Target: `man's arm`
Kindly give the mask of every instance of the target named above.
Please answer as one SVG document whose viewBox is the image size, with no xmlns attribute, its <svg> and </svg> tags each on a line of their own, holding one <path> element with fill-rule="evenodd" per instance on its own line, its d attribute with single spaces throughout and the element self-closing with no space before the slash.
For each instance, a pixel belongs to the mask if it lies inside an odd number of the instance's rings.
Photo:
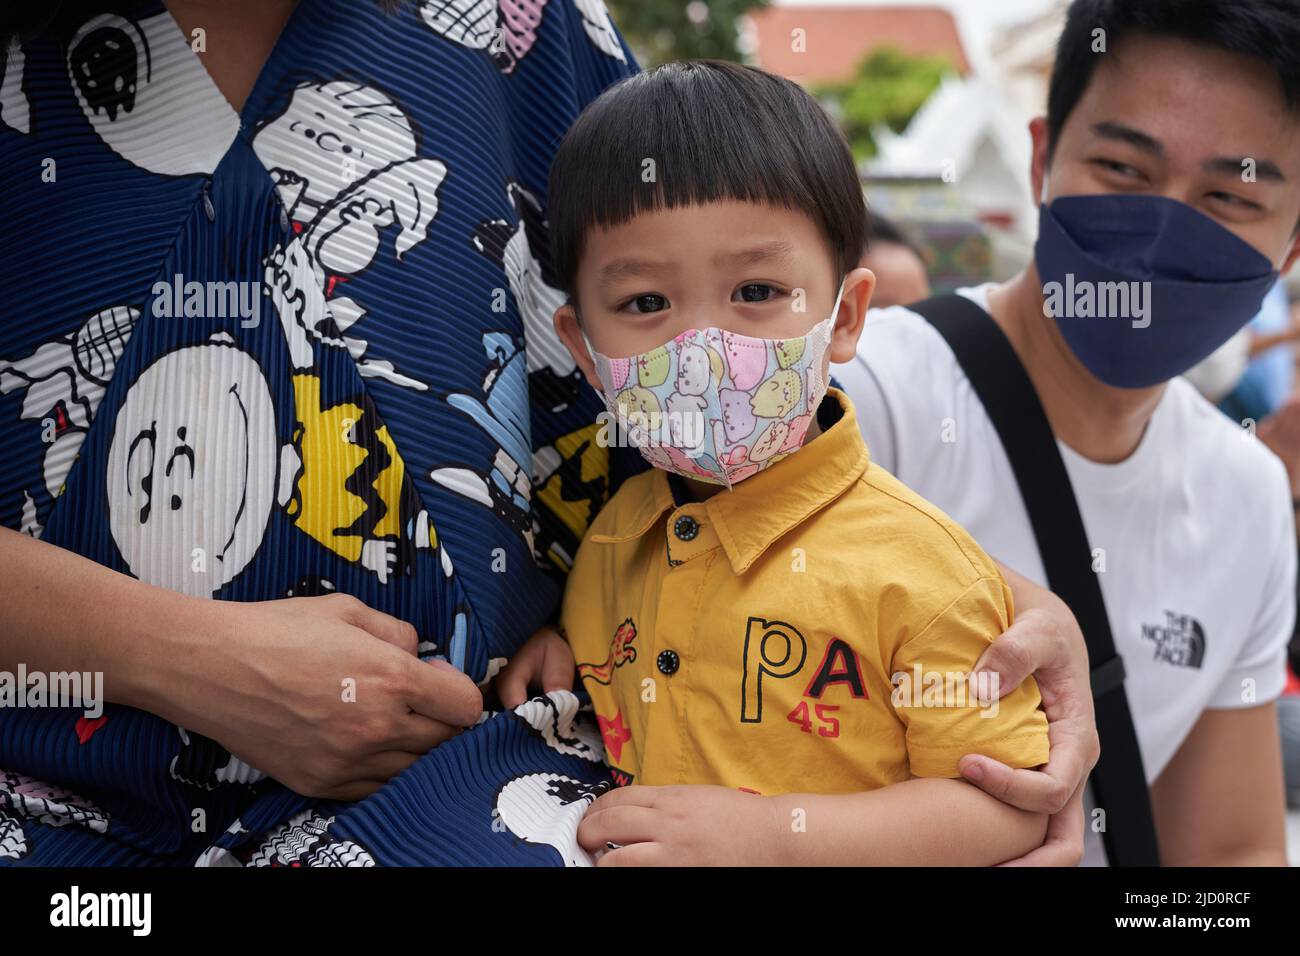
<svg viewBox="0 0 1300 956">
<path fill-rule="evenodd" d="M 1052 814 L 1044 842 L 1029 854 L 1009 862 L 1015 865 L 1048 866 L 1075 866 L 1082 859 L 1084 826 L 1083 795 L 1085 782 L 1100 753 L 1096 729 L 1086 644 L 1077 622 L 1065 603 L 1049 590 L 1036 585 L 999 563 L 999 568 L 1012 592 L 1016 613 L 1014 624 L 985 652 L 975 670 L 997 672 L 1001 694 L 1009 693 L 1031 674 L 1037 682 L 1049 724 L 1050 759 L 1041 770 L 1014 769 L 990 757 L 973 754 L 963 758 L 958 767 L 967 779 L 998 799 L 1022 810 Z"/>
<path fill-rule="evenodd" d="M 1270 556 L 1258 571 L 1257 609 L 1254 622 L 1233 663 L 1185 739 L 1152 788 L 1153 809 L 1163 862 L 1170 865 L 1285 865 L 1284 787 L 1276 706 L 1272 701 L 1285 686 L 1285 647 L 1294 630 L 1297 553 L 1294 534 L 1289 522 L 1288 483 L 1284 468 L 1269 461 L 1271 487 L 1259 495 L 1257 550 Z"/>
<path fill-rule="evenodd" d="M 1272 701 L 1264 706 L 1226 710 L 1206 710 L 1153 786 L 1152 801 L 1162 861 L 1166 866 L 1238 866 L 1253 865 L 1286 866 L 1284 789 L 1276 706 Z"/>
</svg>

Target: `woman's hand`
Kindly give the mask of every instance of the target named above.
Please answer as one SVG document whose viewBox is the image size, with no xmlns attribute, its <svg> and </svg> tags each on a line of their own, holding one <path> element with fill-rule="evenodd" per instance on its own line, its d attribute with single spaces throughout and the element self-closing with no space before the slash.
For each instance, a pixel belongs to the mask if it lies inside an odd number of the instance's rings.
<svg viewBox="0 0 1300 956">
<path fill-rule="evenodd" d="M 557 630 L 548 626 L 537 631 L 512 658 L 496 680 L 495 686 L 503 707 L 512 709 L 528 700 L 529 690 L 539 690 L 545 693 L 555 690 L 572 690 L 576 663 L 570 647 Z"/>
<path fill-rule="evenodd" d="M 998 761 L 979 755 L 966 755 L 958 765 L 965 778 L 996 798 L 1025 811 L 1052 814 L 1043 846 L 1009 864 L 1039 866 L 1076 866 L 1083 856 L 1083 788 L 1100 752 L 1091 691 L 1089 663 L 1084 637 L 1070 609 L 1057 596 L 999 565 L 1011 588 L 1018 612 L 1012 628 L 995 640 L 976 665 L 976 672 L 997 672 L 1000 697 L 1009 693 L 1031 674 L 1038 685 L 1049 724 L 1050 762 L 1040 770 L 1013 769 Z"/>
<path fill-rule="evenodd" d="M 343 594 L 248 603 L 199 601 L 190 633 L 167 640 L 168 652 L 144 687 L 150 688 L 137 705 L 222 743 L 231 753 L 294 790 L 307 796 L 357 800 L 375 791 L 438 744 L 476 722 L 482 710 L 482 696 L 469 677 L 442 661 L 423 662 L 416 656 L 417 634 L 410 625 L 368 607 L 357 599 Z"/>
<path fill-rule="evenodd" d="M 344 595 L 239 603 L 202 599 L 150 585 L 52 545 L 0 527 L 0 578 L 6 589 L 0 608 L 0 669 L 102 672 L 105 700 L 142 709 L 215 740 L 239 758 L 305 795 L 355 800 L 374 791 L 431 748 L 477 720 L 482 710 L 481 694 L 468 677 L 446 664 L 421 662 L 416 656 L 417 640 L 414 628 Z"/>
</svg>

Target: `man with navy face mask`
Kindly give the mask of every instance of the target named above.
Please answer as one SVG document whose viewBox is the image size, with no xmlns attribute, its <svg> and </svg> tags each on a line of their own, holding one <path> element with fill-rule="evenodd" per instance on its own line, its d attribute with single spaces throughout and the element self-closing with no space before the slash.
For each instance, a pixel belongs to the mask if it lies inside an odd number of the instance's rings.
<svg viewBox="0 0 1300 956">
<path fill-rule="evenodd" d="M 1062 469 L 1087 538 L 1069 559 L 1091 562 L 1118 664 L 1101 675 L 1090 634 L 1104 766 L 1124 745 L 1101 724 L 1102 694 L 1122 686 L 1136 741 L 1132 763 L 1150 784 L 1150 807 L 1163 864 L 1285 864 L 1284 807 L 1275 700 L 1283 688 L 1285 651 L 1295 615 L 1296 544 L 1289 484 L 1282 464 L 1253 436 L 1252 422 L 1236 428 L 1179 377 L 1250 321 L 1270 287 L 1300 256 L 1300 0 L 1074 0 L 1059 43 L 1046 116 L 1032 121 L 1032 186 L 1042 201 L 1034 262 L 1009 282 L 960 290 L 961 306 L 1011 348 L 1049 427 L 1048 442 L 1014 466 L 1009 448 L 1021 440 L 995 422 L 999 384 L 980 383 L 934 316 L 934 302 L 871 313 L 853 362 L 831 369 L 857 405 L 872 459 L 954 517 L 1000 562 L 1040 583 L 1049 581 L 1057 543 L 1027 501 L 1039 495 L 1023 479 L 1049 458 Z M 1115 852 L 1115 814 L 1139 812 L 1102 798 L 1096 776 L 1084 861 L 1099 863 Z"/>
</svg>

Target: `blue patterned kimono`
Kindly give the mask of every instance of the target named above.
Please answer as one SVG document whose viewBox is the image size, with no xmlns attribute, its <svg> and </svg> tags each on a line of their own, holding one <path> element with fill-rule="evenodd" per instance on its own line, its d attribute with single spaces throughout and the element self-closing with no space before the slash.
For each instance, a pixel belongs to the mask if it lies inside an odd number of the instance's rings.
<svg viewBox="0 0 1300 956">
<path fill-rule="evenodd" d="M 562 299 L 549 268 L 544 195 L 553 150 L 584 104 L 636 67 L 600 0 L 412 0 L 390 15 L 365 0 L 301 0 L 239 114 L 218 91 L 170 13 L 154 2 L 66 3 L 48 31 L 10 51 L 0 89 L 0 298 L 6 314 L 0 329 L 0 522 L 147 582 L 201 597 L 242 602 L 344 591 L 417 627 L 421 657 L 443 657 L 481 683 L 553 612 L 580 536 L 632 462 L 616 461 L 595 440 L 599 402 L 552 331 L 551 316 Z M 433 751 L 372 798 L 352 805 L 302 799 L 208 739 L 138 710 L 110 704 L 96 720 L 76 708 L 0 709 L 0 863 L 47 864 L 296 864 L 587 863 L 571 839 L 582 811 L 606 783 L 599 742 L 571 695 L 559 693 L 497 716 Z"/>
</svg>

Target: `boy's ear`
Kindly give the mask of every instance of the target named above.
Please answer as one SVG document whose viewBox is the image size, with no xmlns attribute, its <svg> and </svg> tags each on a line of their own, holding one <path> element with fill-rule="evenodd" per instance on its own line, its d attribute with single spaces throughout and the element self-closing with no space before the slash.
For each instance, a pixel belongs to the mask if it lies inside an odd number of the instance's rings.
<svg viewBox="0 0 1300 956">
<path fill-rule="evenodd" d="M 584 339 L 575 308 L 570 303 L 559 307 L 554 314 L 553 321 L 556 333 L 571 355 L 587 381 L 597 392 L 603 392 L 603 386 L 596 373 L 594 361 Z"/>
<path fill-rule="evenodd" d="M 843 294 L 835 321 L 828 352 L 832 363 L 848 362 L 853 359 L 876 283 L 875 275 L 869 268 L 859 267 L 850 271 L 845 277 Z"/>
</svg>

